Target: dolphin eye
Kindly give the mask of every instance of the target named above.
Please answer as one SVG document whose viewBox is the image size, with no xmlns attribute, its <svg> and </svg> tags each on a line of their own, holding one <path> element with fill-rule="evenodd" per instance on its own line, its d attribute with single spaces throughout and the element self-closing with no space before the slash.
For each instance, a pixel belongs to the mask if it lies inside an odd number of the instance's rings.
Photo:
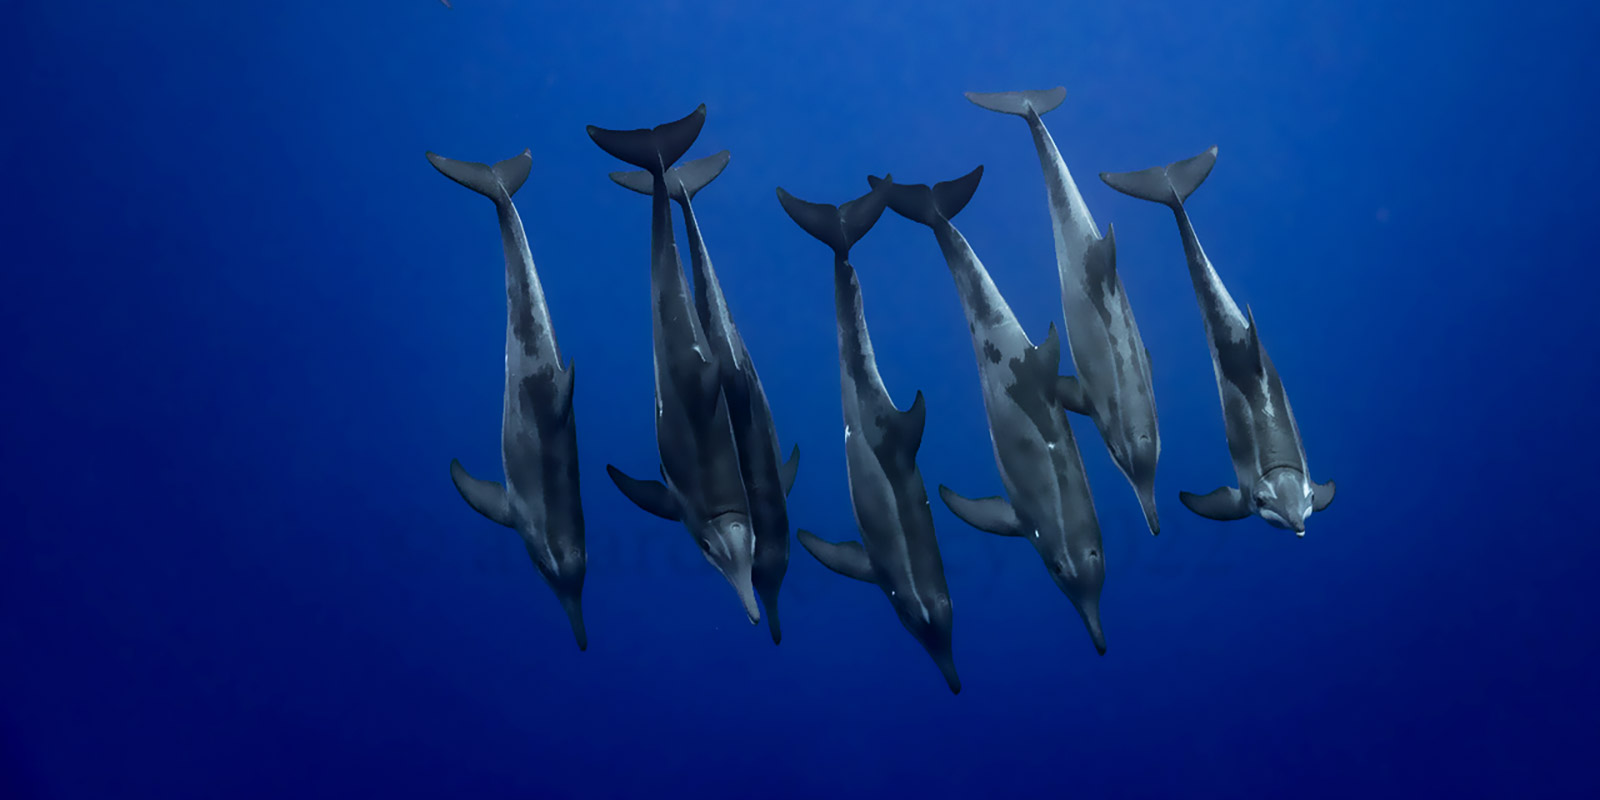
<svg viewBox="0 0 1600 800">
<path fill-rule="evenodd" d="M 701 539 L 699 543 L 701 550 L 706 553 L 710 553 L 711 549 L 710 542 L 708 539 Z"/>
</svg>

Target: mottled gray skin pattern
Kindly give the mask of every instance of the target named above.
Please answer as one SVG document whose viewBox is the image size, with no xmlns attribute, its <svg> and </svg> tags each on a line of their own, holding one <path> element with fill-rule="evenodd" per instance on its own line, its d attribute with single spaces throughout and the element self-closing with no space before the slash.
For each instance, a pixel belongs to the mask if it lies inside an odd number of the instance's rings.
<svg viewBox="0 0 1600 800">
<path fill-rule="evenodd" d="M 1056 390 L 1060 350 L 1053 330 L 1043 346 L 1034 347 L 972 248 L 949 220 L 939 214 L 930 223 L 956 285 L 969 326 L 979 372 L 994 454 L 1006 493 L 1020 525 L 1011 535 L 1021 535 L 1033 544 L 1059 588 L 1077 608 L 1098 651 L 1104 653 L 1104 639 L 1100 624 L 1099 601 L 1105 573 L 1101 534 L 1082 460 L 1073 434 L 1062 411 Z M 890 207 L 901 210 L 891 194 Z"/>
<path fill-rule="evenodd" d="M 1252 512 L 1275 526 L 1304 534 L 1306 520 L 1313 512 L 1314 489 L 1300 433 L 1280 377 L 1258 336 L 1253 320 L 1242 314 L 1203 250 L 1184 207 L 1180 203 L 1174 210 L 1185 250 L 1192 282 L 1202 313 L 1224 415 L 1226 437 L 1239 486 Z"/>
<path fill-rule="evenodd" d="M 523 225 L 508 190 L 480 183 L 463 184 L 485 193 L 495 204 L 505 257 L 507 312 L 502 432 L 503 487 L 473 478 L 457 463 L 452 463 L 452 475 L 463 495 L 480 512 L 519 533 L 535 566 L 560 599 L 568 615 L 580 649 L 586 649 L 587 639 L 581 611 L 581 596 L 586 570 L 585 528 L 581 507 L 575 415 L 572 408 L 573 368 L 563 363 Z M 461 167 L 487 167 L 430 156 L 430 160 L 448 176 L 462 175 Z"/>
<path fill-rule="evenodd" d="M 694 276 L 696 310 L 714 358 L 723 366 L 722 383 L 728 406 L 755 542 L 752 583 L 766 610 L 768 625 L 775 644 L 782 640 L 776 601 L 789 563 L 789 524 L 785 491 L 780 475 L 781 455 L 775 425 L 759 376 L 732 318 L 697 223 L 689 194 L 681 185 L 672 190 L 673 197 L 679 202 L 686 224 Z"/>
<path fill-rule="evenodd" d="M 892 402 L 878 370 L 865 319 L 861 291 L 854 268 L 843 256 L 835 258 L 834 281 L 847 473 L 853 511 L 871 567 L 873 582 L 883 590 L 905 628 L 924 646 L 956 693 L 961 685 L 955 674 L 951 638 L 954 617 L 924 482 L 916 461 L 925 422 L 925 408 L 920 390 L 908 412 L 900 412 Z"/>
<path fill-rule="evenodd" d="M 1094 422 L 1112 458 L 1137 493 L 1151 533 L 1160 532 L 1155 503 L 1154 479 L 1160 443 L 1150 361 L 1115 263 L 1115 238 L 1103 239 L 1069 171 L 1038 114 L 1030 109 L 1026 118 L 1036 144 L 1047 187 L 1058 265 L 1063 312 L 1071 360 L 1087 406 L 1084 410 Z"/>
<path fill-rule="evenodd" d="M 654 363 L 657 403 L 657 441 L 666 483 L 677 500 L 682 519 L 709 561 L 723 572 L 738 593 L 752 624 L 760 620 L 749 578 L 755 543 L 728 407 L 717 362 L 691 304 L 672 234 L 669 200 L 664 176 L 656 173 L 652 205 L 652 292 Z"/>
<path fill-rule="evenodd" d="M 797 533 L 803 547 L 827 567 L 842 575 L 879 586 L 907 631 L 916 638 L 938 667 L 952 693 L 959 694 L 961 686 L 952 651 L 953 612 L 923 479 L 915 461 L 926 421 L 923 396 L 919 390 L 909 409 L 902 413 L 893 404 L 876 365 L 857 275 L 848 258 L 849 248 L 872 228 L 884 211 L 886 185 L 840 206 L 811 203 L 794 198 L 780 187 L 776 192 L 783 209 L 802 229 L 834 250 L 835 303 L 847 472 L 853 512 L 863 542 L 828 542 L 804 530 Z"/>
<path fill-rule="evenodd" d="M 1239 488 L 1224 487 L 1204 496 L 1180 494 L 1186 506 L 1205 517 L 1227 520 L 1257 515 L 1272 525 L 1304 536 L 1306 519 L 1332 502 L 1334 482 L 1312 483 L 1300 433 L 1280 377 L 1261 340 L 1253 316 L 1241 312 L 1203 250 L 1183 202 L 1211 171 L 1217 151 L 1214 147 L 1199 156 L 1161 168 L 1117 175 L 1102 174 L 1102 179 L 1120 191 L 1169 206 L 1175 215 L 1206 333 L 1224 417 L 1226 437 Z"/>
</svg>

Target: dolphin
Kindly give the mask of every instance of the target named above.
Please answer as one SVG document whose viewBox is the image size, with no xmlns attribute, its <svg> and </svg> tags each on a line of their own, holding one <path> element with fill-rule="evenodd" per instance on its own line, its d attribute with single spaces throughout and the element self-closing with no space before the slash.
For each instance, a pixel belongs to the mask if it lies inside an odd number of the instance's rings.
<svg viewBox="0 0 1600 800">
<path fill-rule="evenodd" d="M 679 203 L 685 221 L 691 259 L 697 315 L 711 350 L 721 367 L 723 389 L 727 400 L 756 542 L 752 575 L 754 589 L 764 605 L 771 635 L 775 645 L 782 640 L 776 601 L 789 562 L 789 526 L 786 497 L 794 482 L 800 450 L 796 444 L 787 463 L 780 460 L 779 442 L 768 401 L 754 364 L 735 325 L 711 262 L 692 207 L 692 197 L 720 174 L 731 158 L 727 150 L 671 168 L 667 173 L 668 196 Z M 612 181 L 645 195 L 653 192 L 653 179 L 647 171 L 611 172 Z"/>
<path fill-rule="evenodd" d="M 501 446 L 505 484 L 473 478 L 457 460 L 451 460 L 450 474 L 456 489 L 470 506 L 490 520 L 518 531 L 534 564 L 565 608 L 579 650 L 586 650 L 587 640 L 580 599 L 586 572 L 585 527 L 581 508 L 575 416 L 572 407 L 574 376 L 572 363 L 563 364 L 546 302 L 521 220 L 511 198 L 527 179 L 532 164 L 531 153 L 527 151 L 494 165 L 454 160 L 428 152 L 426 158 L 440 173 L 494 201 L 505 255 L 508 316 L 505 351 L 505 378 Z"/>
<path fill-rule="evenodd" d="M 887 204 L 899 215 L 932 228 L 952 275 L 966 315 L 978 366 L 994 453 L 1009 502 L 999 497 L 968 499 L 941 485 L 939 494 L 951 511 L 973 527 L 999 535 L 1024 537 L 1034 545 L 1055 582 L 1079 612 L 1097 652 L 1103 655 L 1106 649 L 1098 608 L 1105 572 L 1101 534 L 1087 478 L 1075 438 L 1061 408 L 1060 340 L 1053 322 L 1043 342 L 1034 347 L 972 248 L 950 221 L 968 204 L 982 177 L 981 166 L 961 178 L 933 185 L 893 185 L 886 179 L 868 178 L 874 187 L 887 187 Z"/>
<path fill-rule="evenodd" d="M 1040 116 L 1059 106 L 1066 94 L 1063 86 L 1047 90 L 988 93 L 966 92 L 965 97 L 981 108 L 1024 117 L 1031 131 L 1045 179 L 1053 228 L 1067 340 L 1076 378 L 1064 378 L 1062 402 L 1068 410 L 1091 417 L 1113 460 L 1134 489 L 1151 534 L 1160 534 L 1154 482 L 1160 446 L 1149 353 L 1144 344 L 1116 266 L 1114 228 L 1109 226 L 1103 239 L 1070 173 Z"/>
<path fill-rule="evenodd" d="M 1304 536 L 1306 518 L 1333 502 L 1335 482 L 1312 483 L 1302 440 L 1280 377 L 1262 343 L 1250 308 L 1242 314 L 1201 247 L 1183 202 L 1207 178 L 1215 163 L 1218 148 L 1214 146 L 1199 155 L 1161 167 L 1123 173 L 1101 173 L 1102 181 L 1122 193 L 1168 206 L 1175 214 L 1206 332 L 1224 416 L 1226 436 L 1239 487 L 1221 487 L 1203 496 L 1180 491 L 1180 501 L 1194 513 L 1215 520 L 1238 520 L 1256 514 L 1272 525 Z"/>
<path fill-rule="evenodd" d="M 664 482 L 634 480 L 610 464 L 607 472 L 622 493 L 642 509 L 663 518 L 682 522 L 700 547 L 705 558 L 720 571 L 736 591 L 752 624 L 759 622 L 760 614 L 753 591 L 751 573 L 755 543 L 719 366 L 694 311 L 673 238 L 667 171 L 695 141 L 705 122 L 705 104 L 684 118 L 649 129 L 610 130 L 588 125 L 588 135 L 608 154 L 649 171 L 652 180 L 651 279 L 657 442 Z"/>
<path fill-rule="evenodd" d="M 904 627 L 921 643 L 944 677 L 951 692 L 959 695 L 961 686 L 952 651 L 952 607 L 923 479 L 915 461 L 925 427 L 925 400 L 919 389 L 908 411 L 897 410 L 879 374 L 866 322 L 858 276 L 848 258 L 849 248 L 870 230 L 882 213 L 886 198 L 882 188 L 837 207 L 801 201 L 778 187 L 778 201 L 798 226 L 834 250 L 834 284 L 847 473 L 853 511 L 862 542 L 828 542 L 803 529 L 796 534 L 804 548 L 826 567 L 842 575 L 876 585 L 885 593 Z"/>
</svg>

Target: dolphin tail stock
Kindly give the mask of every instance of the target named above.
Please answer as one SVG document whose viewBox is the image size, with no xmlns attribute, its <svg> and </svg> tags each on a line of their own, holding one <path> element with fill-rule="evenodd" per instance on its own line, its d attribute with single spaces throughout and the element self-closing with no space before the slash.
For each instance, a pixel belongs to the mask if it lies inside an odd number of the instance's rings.
<svg viewBox="0 0 1600 800">
<path fill-rule="evenodd" d="M 728 163 L 731 155 L 727 149 L 718 153 L 673 167 L 667 173 L 668 192 L 672 199 L 680 201 L 690 200 L 721 173 Z M 653 176 L 647 171 L 621 171 L 609 173 L 609 177 L 619 185 L 641 194 L 650 195 L 653 190 Z"/>
<path fill-rule="evenodd" d="M 489 198 L 497 203 L 508 202 L 527 179 L 531 170 L 531 150 L 526 149 L 520 154 L 491 165 L 482 163 L 457 160 L 444 157 L 430 151 L 426 153 L 427 159 L 439 172 L 457 183 Z"/>
<path fill-rule="evenodd" d="M 1198 155 L 1160 167 L 1153 167 L 1138 171 L 1119 173 L 1100 173 L 1101 180 L 1112 188 L 1127 195 L 1177 208 L 1192 194 L 1208 176 L 1214 166 L 1217 155 L 1217 147 L 1213 146 Z"/>
<path fill-rule="evenodd" d="M 930 187 L 924 184 L 893 184 L 888 178 L 880 179 L 869 176 L 868 181 L 875 189 L 881 185 L 889 184 L 887 202 L 889 207 L 902 216 L 913 221 L 932 226 L 941 220 L 950 221 L 968 204 L 978 186 L 984 169 L 982 165 L 958 179 L 937 183 Z"/>
<path fill-rule="evenodd" d="M 841 258 L 847 257 L 849 249 L 870 231 L 880 217 L 887 204 L 887 190 L 894 185 L 888 175 L 866 194 L 838 206 L 800 200 L 779 186 L 776 191 L 780 204 L 791 219 L 807 233 L 830 247 Z"/>
<path fill-rule="evenodd" d="M 1065 87 L 1057 87 L 1046 90 L 1009 91 L 988 93 L 965 91 L 964 96 L 972 103 L 982 108 L 997 112 L 1027 117 L 1030 110 L 1037 115 L 1042 115 L 1058 107 L 1066 95 Z"/>
<path fill-rule="evenodd" d="M 696 142 L 705 121 L 707 107 L 703 103 L 683 118 L 647 129 L 622 130 L 606 129 L 591 125 L 586 128 L 588 134 L 595 143 L 613 157 L 644 169 L 652 175 L 663 174 Z"/>
</svg>

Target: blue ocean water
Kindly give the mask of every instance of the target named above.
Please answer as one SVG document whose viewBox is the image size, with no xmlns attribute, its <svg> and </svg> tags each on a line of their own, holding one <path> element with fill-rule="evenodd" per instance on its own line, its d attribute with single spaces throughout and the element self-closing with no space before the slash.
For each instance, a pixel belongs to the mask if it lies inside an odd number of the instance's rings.
<svg viewBox="0 0 1600 800">
<path fill-rule="evenodd" d="M 0 327 L 4 348 L 0 561 L 0 797 L 1115 797 L 1582 796 L 1600 790 L 1592 760 L 1600 631 L 1593 605 L 1595 340 L 1596 8 L 1575 4 L 1325 2 L 1077 3 L 531 3 L 506 0 L 131 4 L 58 0 L 10 7 Z M 932 504 L 955 609 L 954 646 L 965 689 L 954 697 L 875 588 L 832 575 L 796 545 L 783 591 L 783 645 L 752 626 L 683 530 L 622 500 L 603 467 L 654 472 L 646 201 L 606 180 L 620 165 L 589 142 L 583 126 L 643 127 L 710 109 L 692 157 L 730 148 L 733 164 L 695 203 L 727 296 L 771 398 L 782 444 L 804 451 L 790 520 L 829 539 L 856 539 L 845 480 L 829 254 L 782 214 L 772 190 L 836 204 L 865 192 L 868 173 L 931 183 L 986 165 L 982 187 L 957 221 L 1036 342 L 1061 314 L 1043 180 L 1023 124 L 970 106 L 961 93 L 1062 86 L 1068 99 L 1045 119 L 1101 227 L 1115 224 L 1120 269 L 1153 359 L 1164 449 L 1157 478 L 1164 530 L 1154 539 L 1089 421 L 1073 418 L 1106 539 L 1103 658 L 1029 546 L 974 530 Z M 423 151 L 490 162 L 532 148 L 534 174 L 517 198 L 564 353 L 574 360 L 588 554 L 586 653 L 514 535 L 467 509 L 446 475 L 450 458 L 497 479 L 505 308 L 500 248 L 490 204 L 436 174 Z M 1288 386 L 1316 480 L 1337 479 L 1340 494 L 1301 540 L 1254 519 L 1224 524 L 1194 517 L 1175 496 L 1233 481 L 1204 337 L 1170 213 L 1111 191 L 1094 176 L 1181 159 L 1216 143 L 1221 158 L 1188 207 L 1207 251 L 1238 301 L 1250 304 Z M 926 394 L 923 476 L 976 497 L 1000 492 L 970 346 L 951 279 L 927 230 L 888 213 L 854 252 L 882 374 L 899 405 Z"/>
</svg>

